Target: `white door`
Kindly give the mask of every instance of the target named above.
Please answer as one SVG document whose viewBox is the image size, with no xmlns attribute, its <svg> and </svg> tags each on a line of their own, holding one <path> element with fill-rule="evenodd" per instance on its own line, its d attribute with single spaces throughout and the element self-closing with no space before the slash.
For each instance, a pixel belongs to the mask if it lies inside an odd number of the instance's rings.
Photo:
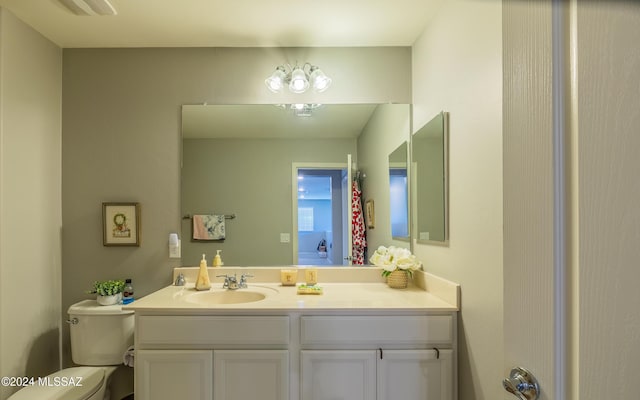
<svg viewBox="0 0 640 400">
<path fill-rule="evenodd" d="M 250 399 L 273 400 L 289 400 L 289 354 L 287 350 L 215 350 L 214 355 L 214 400 L 243 400 Z"/>
<path fill-rule="evenodd" d="M 136 378 L 135 387 L 135 395 L 137 399 L 146 400 L 171 400 L 178 399 L 201 400 L 212 400 L 213 360 L 213 352 L 209 350 L 137 350 L 135 357 Z"/>
<path fill-rule="evenodd" d="M 504 198 L 504 348 L 504 375 L 508 375 L 512 367 L 521 366 L 532 372 L 541 386 L 543 400 L 563 400 L 554 396 L 555 372 L 554 307 L 554 187 L 552 82 L 552 21 L 551 2 L 533 1 L 503 1 L 503 64 L 504 96 L 503 100 Z M 505 391 L 503 399 L 517 398 Z"/>
<path fill-rule="evenodd" d="M 640 197 L 640 137 L 638 131 L 640 124 L 640 54 L 637 43 L 640 38 L 640 3 L 620 1 L 604 2 L 560 2 L 559 15 L 552 10 L 552 2 L 528 1 L 503 1 L 504 113 L 504 305 L 505 371 L 516 365 L 528 368 L 538 380 L 542 400 L 564 400 L 637 399 L 637 360 L 640 356 L 640 320 L 637 309 L 640 299 L 637 283 L 640 279 L 639 258 L 640 216 L 638 205 Z M 554 144 L 553 131 L 565 133 Z M 504 399 L 516 398 L 505 391 Z"/>
</svg>

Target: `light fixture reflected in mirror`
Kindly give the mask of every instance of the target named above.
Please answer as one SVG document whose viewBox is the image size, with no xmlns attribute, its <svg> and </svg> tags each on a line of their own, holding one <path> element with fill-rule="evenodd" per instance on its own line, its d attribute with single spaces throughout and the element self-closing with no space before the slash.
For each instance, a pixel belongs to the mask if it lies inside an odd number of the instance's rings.
<svg viewBox="0 0 640 400">
<path fill-rule="evenodd" d="M 331 80 L 319 67 L 306 63 L 301 67 L 297 65 L 293 67 L 287 64 L 278 66 L 271 76 L 266 79 L 265 83 L 268 89 L 275 93 L 281 92 L 286 84 L 289 90 L 294 93 L 303 93 L 307 91 L 310 86 L 318 93 L 325 91 L 331 84 Z"/>
<path fill-rule="evenodd" d="M 117 12 L 108 0 L 59 0 L 62 4 L 75 14 L 81 16 L 106 16 L 117 15 Z"/>
<path fill-rule="evenodd" d="M 283 104 L 276 104 L 277 107 L 285 110 L 290 109 L 295 116 L 302 117 L 308 117 L 312 116 L 312 111 L 322 106 L 322 104 L 314 103 L 296 103 L 291 105 Z"/>
</svg>

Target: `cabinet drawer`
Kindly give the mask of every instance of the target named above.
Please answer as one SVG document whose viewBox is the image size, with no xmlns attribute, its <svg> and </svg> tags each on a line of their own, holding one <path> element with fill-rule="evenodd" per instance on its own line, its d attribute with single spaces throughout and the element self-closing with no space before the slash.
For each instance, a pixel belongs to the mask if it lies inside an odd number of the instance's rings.
<svg viewBox="0 0 640 400">
<path fill-rule="evenodd" d="M 405 345 L 452 344 L 453 338 L 453 320 L 451 315 L 439 315 L 435 316 L 307 316 L 301 317 L 301 342 L 303 346 L 330 346 L 348 345 L 352 348 L 354 344 L 371 346 L 394 345 Z"/>
<path fill-rule="evenodd" d="M 137 344 L 143 348 L 161 348 L 166 345 L 186 347 L 201 347 L 205 345 L 243 345 L 247 346 L 280 345 L 289 345 L 289 317 L 285 316 L 139 316 L 136 321 Z"/>
</svg>

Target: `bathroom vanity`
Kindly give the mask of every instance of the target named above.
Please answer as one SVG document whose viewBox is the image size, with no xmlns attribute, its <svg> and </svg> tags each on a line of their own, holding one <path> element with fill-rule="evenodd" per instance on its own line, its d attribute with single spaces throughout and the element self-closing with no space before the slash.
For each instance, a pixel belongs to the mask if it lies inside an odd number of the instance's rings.
<svg viewBox="0 0 640 400">
<path fill-rule="evenodd" d="M 196 292 L 187 273 L 187 285 L 166 287 L 125 307 L 135 310 L 135 391 L 137 399 L 154 400 L 185 398 L 192 400 L 245 400 L 253 398 L 272 400 L 327 400 L 332 399 L 392 400 L 453 400 L 457 399 L 456 348 L 456 320 L 459 286 L 419 271 L 416 279 L 419 285 L 402 290 L 390 289 L 379 278 L 345 282 L 333 277 L 331 282 L 321 283 L 324 293 L 320 295 L 297 295 L 295 286 L 286 287 L 259 276 L 248 287 L 229 294 L 215 279 L 210 292 Z"/>
</svg>

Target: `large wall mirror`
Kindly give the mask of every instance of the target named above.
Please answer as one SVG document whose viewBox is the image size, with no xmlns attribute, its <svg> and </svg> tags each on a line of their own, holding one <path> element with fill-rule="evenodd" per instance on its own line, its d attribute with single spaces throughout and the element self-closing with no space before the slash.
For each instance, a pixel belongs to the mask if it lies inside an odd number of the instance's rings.
<svg viewBox="0 0 640 400">
<path fill-rule="evenodd" d="M 413 235 L 418 243 L 435 244 L 448 244 L 449 238 L 448 213 L 448 113 L 442 111 L 416 132 L 411 138 L 412 178 L 414 185 L 413 225 L 414 229 Z"/>
<path fill-rule="evenodd" d="M 225 265 L 241 266 L 316 265 L 343 265 L 349 226 L 348 187 L 348 154 L 357 170 L 359 164 L 386 165 L 389 143 L 370 133 L 382 131 L 396 143 L 405 142 L 409 137 L 410 106 L 406 104 L 384 104 L 312 105 L 185 105 L 182 109 L 182 174 L 181 178 L 182 240 L 182 265 L 197 265 L 204 252 L 209 260 L 220 249 Z M 211 216 L 224 222 L 224 240 L 214 235 L 213 240 L 199 237 L 194 241 L 193 216 Z M 363 192 L 389 191 L 388 175 L 378 178 L 372 171 L 364 181 Z M 390 225 L 376 225 L 376 234 L 391 238 Z M 300 168 L 298 179 L 292 179 L 294 168 Z M 384 220 L 387 210 L 376 216 L 378 221 Z M 374 240 L 369 247 L 379 245 Z"/>
</svg>

